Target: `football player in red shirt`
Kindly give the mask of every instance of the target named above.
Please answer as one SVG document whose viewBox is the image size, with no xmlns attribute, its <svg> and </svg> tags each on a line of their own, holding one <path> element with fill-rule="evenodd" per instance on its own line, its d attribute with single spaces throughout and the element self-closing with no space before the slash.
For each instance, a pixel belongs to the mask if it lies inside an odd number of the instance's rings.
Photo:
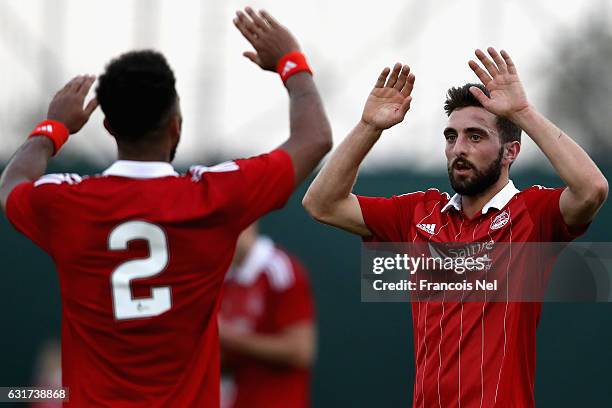
<svg viewBox="0 0 612 408">
<path fill-rule="evenodd" d="M 62 360 L 63 384 L 69 388 L 71 406 L 154 407 L 213 407 L 219 405 L 219 350 L 217 316 L 222 286 L 240 232 L 264 214 L 283 206 L 296 186 L 302 182 L 331 147 L 331 132 L 319 95 L 298 44 L 289 31 L 266 13 L 248 9 L 238 12 L 234 23 L 256 50 L 244 54 L 262 69 L 281 73 L 290 99 L 290 136 L 284 144 L 267 154 L 210 167 L 194 166 L 181 176 L 170 165 L 180 138 L 182 121 L 174 75 L 163 56 L 153 51 L 129 52 L 110 62 L 97 87 L 97 99 L 82 107 L 95 78 L 86 75 L 75 78 L 56 94 L 49 106 L 48 120 L 40 124 L 12 158 L 0 181 L 0 203 L 10 223 L 53 257 L 59 276 L 62 301 Z M 119 160 L 100 175 L 86 177 L 70 174 L 43 175 L 48 162 L 70 135 L 80 130 L 96 107 L 98 101 L 105 115 L 104 125 L 117 141 Z"/>
<path fill-rule="evenodd" d="M 269 238 L 259 235 L 255 224 L 244 231 L 239 238 L 233 263 L 226 279 L 220 311 L 219 333 L 224 364 L 229 374 L 230 392 L 221 396 L 225 406 L 236 408 L 264 407 L 305 408 L 309 406 L 310 368 L 314 360 L 315 348 L 315 331 L 313 299 L 306 271 L 295 258 L 276 246 Z"/>
<path fill-rule="evenodd" d="M 443 133 L 446 141 L 445 151 L 450 182 L 456 194 L 452 197 L 435 189 L 386 198 L 362 197 L 351 193 L 360 163 L 385 130 L 401 122 L 409 108 L 415 78 L 408 66 L 397 65 L 382 71 L 366 103 L 360 122 L 336 150 L 312 184 L 303 200 L 304 207 L 317 220 L 362 236 L 366 241 L 397 242 L 545 242 L 568 241 L 583 233 L 607 197 L 608 183 L 593 161 L 571 138 L 537 111 L 527 98 L 513 62 L 507 52 L 488 48 L 488 56 L 481 50 L 475 51 L 480 64 L 470 60 L 469 65 L 482 83 L 450 89 L 445 107 L 449 122 Z M 416 370 L 413 407 L 534 407 L 534 395 L 536 328 L 541 312 L 541 302 L 476 302 L 412 301 Z M 551 189 L 535 186 L 519 192 L 509 178 L 509 168 L 519 155 L 521 128 L 539 146 L 567 187 Z"/>
</svg>

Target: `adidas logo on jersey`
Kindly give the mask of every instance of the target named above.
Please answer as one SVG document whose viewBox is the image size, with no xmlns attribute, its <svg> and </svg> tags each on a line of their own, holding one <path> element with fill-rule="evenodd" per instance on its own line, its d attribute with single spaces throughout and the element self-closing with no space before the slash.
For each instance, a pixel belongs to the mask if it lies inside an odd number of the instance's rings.
<svg viewBox="0 0 612 408">
<path fill-rule="evenodd" d="M 297 64 L 291 61 L 287 61 L 284 67 L 283 68 L 281 75 L 283 77 L 293 69 L 293 68 L 297 67 Z"/>
<path fill-rule="evenodd" d="M 434 234 L 435 232 L 435 230 L 436 224 L 417 224 L 416 227 L 430 234 Z"/>
</svg>

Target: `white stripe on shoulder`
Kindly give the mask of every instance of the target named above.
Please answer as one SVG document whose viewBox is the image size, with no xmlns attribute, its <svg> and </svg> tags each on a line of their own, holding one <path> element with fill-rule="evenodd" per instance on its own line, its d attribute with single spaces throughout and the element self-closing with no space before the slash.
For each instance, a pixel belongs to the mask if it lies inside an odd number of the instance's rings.
<svg viewBox="0 0 612 408">
<path fill-rule="evenodd" d="M 287 255 L 277 250 L 266 266 L 266 271 L 272 288 L 278 291 L 282 291 L 289 288 L 294 284 L 295 278 L 290 260 Z"/>
<path fill-rule="evenodd" d="M 535 187 L 541 190 L 544 189 L 554 189 L 554 188 L 542 186 L 543 185 L 534 185 L 531 187 Z"/>
<path fill-rule="evenodd" d="M 420 193 L 424 193 L 424 191 L 413 191 L 415 192 L 410 192 L 398 195 L 398 197 L 408 196 L 411 195 Z"/>
<path fill-rule="evenodd" d="M 34 183 L 34 187 L 36 187 L 47 184 L 54 184 L 58 185 L 65 184 L 73 185 L 76 184 L 81 183 L 83 179 L 80 175 L 71 173 L 59 173 L 57 174 L 51 174 L 45 175 L 40 178 Z"/>
<path fill-rule="evenodd" d="M 192 175 L 192 181 L 200 181 L 203 174 L 209 172 L 214 172 L 218 173 L 223 172 L 230 172 L 239 170 L 239 165 L 233 161 L 228 161 L 210 167 L 206 166 L 195 165 L 190 167 L 189 171 Z"/>
</svg>

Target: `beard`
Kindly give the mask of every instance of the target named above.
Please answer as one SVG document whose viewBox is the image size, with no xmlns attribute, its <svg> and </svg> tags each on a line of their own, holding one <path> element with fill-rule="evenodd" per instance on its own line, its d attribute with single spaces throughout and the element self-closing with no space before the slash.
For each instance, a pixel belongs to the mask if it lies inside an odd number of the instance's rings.
<svg viewBox="0 0 612 408">
<path fill-rule="evenodd" d="M 499 152 L 497 157 L 488 167 L 483 170 L 479 170 L 470 162 L 462 158 L 456 158 L 448 168 L 448 173 L 451 186 L 455 192 L 463 196 L 472 196 L 480 194 L 484 192 L 498 181 L 501 174 L 502 167 L 501 163 L 503 154 L 503 147 Z M 454 168 L 457 163 L 470 167 L 474 175 L 460 176 L 456 176 L 453 171 Z"/>
</svg>

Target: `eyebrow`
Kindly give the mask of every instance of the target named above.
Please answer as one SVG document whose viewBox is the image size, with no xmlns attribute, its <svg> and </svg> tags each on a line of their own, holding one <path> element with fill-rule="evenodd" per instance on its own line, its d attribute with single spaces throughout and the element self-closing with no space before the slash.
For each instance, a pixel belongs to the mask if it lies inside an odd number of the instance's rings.
<svg viewBox="0 0 612 408">
<path fill-rule="evenodd" d="M 475 127 L 469 127 L 464 130 L 468 133 L 475 133 L 487 136 L 489 135 L 489 133 L 485 128 Z M 451 127 L 448 127 L 444 129 L 443 134 L 446 136 L 451 133 L 457 133 L 456 129 Z"/>
<path fill-rule="evenodd" d="M 476 133 L 481 134 L 488 135 L 489 133 L 485 128 L 475 127 L 471 127 L 464 129 L 469 133 Z"/>
</svg>

